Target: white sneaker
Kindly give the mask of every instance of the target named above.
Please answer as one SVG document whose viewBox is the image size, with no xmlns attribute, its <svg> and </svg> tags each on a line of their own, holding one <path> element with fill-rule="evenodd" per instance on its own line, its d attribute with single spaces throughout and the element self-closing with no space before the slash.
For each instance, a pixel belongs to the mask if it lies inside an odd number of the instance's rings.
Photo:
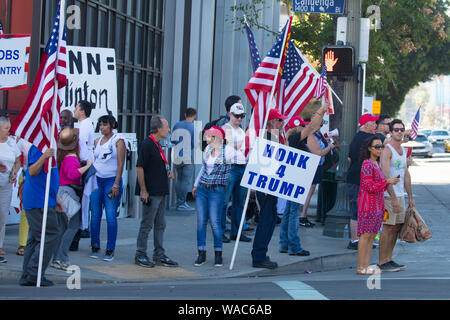
<svg viewBox="0 0 450 320">
<path fill-rule="evenodd" d="M 190 207 L 186 202 L 182 204 L 178 206 L 177 205 L 177 210 L 180 211 L 194 211 L 197 209 Z"/>
</svg>

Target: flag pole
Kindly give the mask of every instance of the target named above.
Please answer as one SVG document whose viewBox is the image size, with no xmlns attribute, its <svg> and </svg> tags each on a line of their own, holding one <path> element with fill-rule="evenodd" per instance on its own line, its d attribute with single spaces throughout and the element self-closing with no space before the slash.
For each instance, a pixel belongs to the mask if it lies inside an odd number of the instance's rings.
<svg viewBox="0 0 450 320">
<path fill-rule="evenodd" d="M 272 88 L 271 93 L 269 100 L 269 107 L 266 112 L 264 121 L 261 133 L 263 137 L 266 130 L 266 127 L 270 110 L 272 109 L 274 105 L 272 102 L 275 92 L 276 84 L 278 80 L 278 76 L 281 75 L 279 71 L 283 55 L 286 49 L 287 50 L 286 46 L 286 42 L 289 29 L 293 18 L 292 14 L 289 18 L 289 25 L 286 30 L 283 41 L 283 47 L 282 45 L 283 50 L 280 54 L 280 59 L 278 63 L 277 70 L 274 81 L 274 84 Z M 245 203 L 241 217 L 240 225 L 238 231 L 234 248 L 230 265 L 229 270 L 232 270 L 233 268 L 236 255 L 244 222 L 246 216 L 246 212 L 250 196 L 251 189 L 248 189 Z"/>
<path fill-rule="evenodd" d="M 50 187 L 52 163 L 52 156 L 48 160 L 48 171 L 47 175 L 43 215 L 41 236 L 39 256 L 39 262 L 38 269 L 37 282 L 36 286 L 40 288 L 41 282 L 43 255 L 45 238 L 47 219 Z M 56 124 L 55 109 L 57 105 L 58 93 L 58 84 L 56 75 L 57 71 L 58 59 L 56 59 L 55 64 L 54 94 L 53 98 L 52 107 L 52 118 L 50 140 L 50 147 L 54 148 L 53 142 L 54 138 L 54 133 Z M 60 5 L 60 14 L 59 33 L 58 46 L 57 50 L 56 57 L 58 57 L 58 52 L 63 36 L 65 21 L 65 17 L 64 13 L 65 7 L 65 0 L 61 0 Z"/>
</svg>

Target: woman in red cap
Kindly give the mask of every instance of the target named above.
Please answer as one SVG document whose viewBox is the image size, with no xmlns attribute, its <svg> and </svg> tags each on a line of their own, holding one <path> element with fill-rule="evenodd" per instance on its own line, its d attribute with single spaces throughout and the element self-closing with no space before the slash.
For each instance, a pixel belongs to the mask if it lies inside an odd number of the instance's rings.
<svg viewBox="0 0 450 320">
<path fill-rule="evenodd" d="M 228 181 L 231 168 L 230 163 L 234 154 L 232 148 L 225 144 L 225 132 L 221 127 L 213 126 L 205 132 L 207 146 L 204 152 L 202 167 L 196 179 L 192 193 L 196 201 L 197 215 L 197 238 L 198 256 L 194 264 L 196 266 L 200 266 L 206 262 L 206 231 L 209 218 L 211 227 L 213 233 L 215 256 L 215 266 L 219 267 L 223 265 L 222 252 L 222 236 L 221 217 L 223 209 L 225 190 L 225 186 Z"/>
</svg>

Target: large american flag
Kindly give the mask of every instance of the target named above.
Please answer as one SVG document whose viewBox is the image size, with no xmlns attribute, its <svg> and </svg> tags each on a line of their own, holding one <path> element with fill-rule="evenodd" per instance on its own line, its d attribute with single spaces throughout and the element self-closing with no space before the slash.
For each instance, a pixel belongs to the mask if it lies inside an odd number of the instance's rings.
<svg viewBox="0 0 450 320">
<path fill-rule="evenodd" d="M 41 59 L 40 65 L 30 93 L 25 104 L 16 120 L 12 125 L 11 132 L 36 146 L 43 152 L 48 149 L 52 145 L 56 147 L 56 142 L 59 124 L 59 116 L 64 89 L 67 82 L 67 70 L 66 37 L 65 26 L 63 25 L 63 34 L 59 35 L 60 13 L 60 2 L 57 12 L 52 31 L 46 47 Z M 51 127 L 53 116 L 55 119 L 55 131 L 51 134 Z M 53 110 L 53 100 L 56 93 L 58 95 L 57 104 Z"/>
<path fill-rule="evenodd" d="M 283 71 L 282 78 L 281 93 L 279 97 L 279 103 L 281 106 L 281 112 L 288 117 L 287 122 L 294 116 L 298 115 L 305 107 L 314 95 L 314 90 L 318 81 L 318 77 L 317 73 L 309 64 L 301 54 L 299 50 L 295 45 L 293 41 L 290 41 L 287 53 L 285 67 Z"/>
<path fill-rule="evenodd" d="M 420 106 L 412 122 L 412 126 L 411 124 L 412 129 L 410 135 L 410 137 L 414 140 L 416 139 L 418 134 L 418 130 L 420 118 Z"/>
<path fill-rule="evenodd" d="M 286 56 L 286 49 L 289 42 L 291 29 L 292 18 L 291 16 L 277 38 L 276 42 L 261 63 L 245 88 L 245 92 L 253 109 L 248 128 L 246 147 L 247 152 L 251 149 L 251 145 L 259 135 L 264 123 L 265 118 L 269 105 L 273 101 L 269 101 L 272 90 L 275 86 L 275 92 L 280 89 L 281 77 L 276 77 L 277 73 L 281 76 Z M 283 44 L 286 35 L 286 41 L 284 47 Z M 275 82 L 275 77 L 278 80 Z"/>
<path fill-rule="evenodd" d="M 314 96 L 316 99 L 320 99 L 325 93 L 327 88 L 327 81 L 326 68 L 327 67 L 323 66 L 321 77 L 317 83 L 315 90 Z"/>
<path fill-rule="evenodd" d="M 245 27 L 249 44 L 249 48 L 251 56 L 251 60 L 253 72 L 257 72 L 256 71 L 261 63 L 261 59 L 259 51 L 257 48 L 255 41 L 254 35 L 247 23 L 246 21 L 245 23 Z"/>
</svg>

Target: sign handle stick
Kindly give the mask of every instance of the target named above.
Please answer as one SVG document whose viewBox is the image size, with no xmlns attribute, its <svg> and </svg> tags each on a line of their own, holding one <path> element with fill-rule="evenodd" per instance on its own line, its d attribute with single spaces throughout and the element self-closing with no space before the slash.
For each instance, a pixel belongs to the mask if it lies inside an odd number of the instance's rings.
<svg viewBox="0 0 450 320">
<path fill-rule="evenodd" d="M 282 59 L 281 55 L 278 64 L 277 71 L 275 76 L 274 83 L 269 100 L 269 107 L 266 112 L 264 122 L 260 132 L 263 137 L 265 135 L 268 118 L 270 111 L 275 105 L 272 103 L 275 92 L 276 84 L 280 75 L 281 75 L 279 71 Z M 239 241 L 242 230 L 244 220 L 246 216 L 246 212 L 248 205 L 250 194 L 250 189 L 248 189 L 247 195 L 244 207 L 241 218 L 240 226 L 238 232 L 230 266 L 230 270 L 234 269 L 233 268 L 234 261 L 236 254 Z M 290 21 L 289 26 L 286 30 L 283 41 L 283 49 L 283 55 L 286 49 L 287 50 L 286 42 L 289 28 L 292 22 L 293 16 L 288 17 Z"/>
<path fill-rule="evenodd" d="M 37 282 L 36 286 L 40 288 L 41 282 L 43 253 L 44 249 L 45 238 L 47 219 L 48 209 L 49 195 L 51 178 L 52 162 L 52 156 L 48 160 L 48 170 L 46 182 L 45 198 L 43 215 L 41 236 L 39 256 L 38 273 L 37 278 Z M 55 73 L 54 88 L 54 93 L 52 105 L 52 118 L 50 138 L 50 146 L 54 148 L 53 141 L 54 134 L 56 123 L 56 119 L 54 115 L 56 111 L 57 102 L 58 96 L 58 84 Z M 61 0 L 60 13 L 60 20 L 59 29 L 60 41 L 63 36 L 65 21 L 65 17 L 64 13 L 65 7 L 65 0 Z M 58 51 L 59 49 L 59 43 L 58 45 Z"/>
<path fill-rule="evenodd" d="M 245 217 L 246 217 L 246 213 L 250 196 L 250 194 L 251 190 L 249 188 L 248 190 L 244 207 L 237 236 L 235 244 L 231 261 L 229 269 L 232 270 L 234 265 L 235 258 L 237 253 L 237 249 L 239 244 L 239 242 L 241 235 Z"/>
</svg>

